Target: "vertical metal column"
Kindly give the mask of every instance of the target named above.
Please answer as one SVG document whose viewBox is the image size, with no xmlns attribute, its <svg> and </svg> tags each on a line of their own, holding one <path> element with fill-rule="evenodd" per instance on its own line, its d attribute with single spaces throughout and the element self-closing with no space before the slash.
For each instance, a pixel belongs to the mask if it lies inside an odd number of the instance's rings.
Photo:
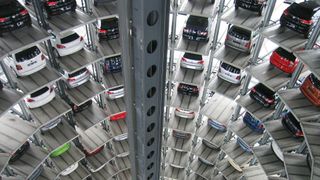
<svg viewBox="0 0 320 180">
<path fill-rule="evenodd" d="M 169 0 L 137 0 L 133 1 L 125 0 L 119 0 L 118 4 L 122 51 L 122 57 L 124 65 L 123 72 L 125 79 L 125 96 L 127 116 L 126 120 L 128 127 L 130 150 L 131 172 L 134 180 L 152 180 L 159 179 L 160 175 L 161 141 L 164 105 L 164 98 L 166 66 L 169 8 Z"/>
</svg>

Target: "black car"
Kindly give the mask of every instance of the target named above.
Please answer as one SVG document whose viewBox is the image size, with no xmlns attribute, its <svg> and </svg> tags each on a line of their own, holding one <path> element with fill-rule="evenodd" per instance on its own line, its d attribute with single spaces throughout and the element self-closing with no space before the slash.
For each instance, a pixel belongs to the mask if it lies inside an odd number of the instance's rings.
<svg viewBox="0 0 320 180">
<path fill-rule="evenodd" d="M 320 14 L 319 10 L 320 6 L 317 2 L 313 1 L 306 1 L 304 2 L 291 4 L 283 13 L 280 19 L 280 24 L 282 28 L 286 27 L 304 35 L 305 38 L 308 38 L 310 33 L 313 28 L 314 24 L 319 18 Z"/>
<path fill-rule="evenodd" d="M 275 105 L 275 92 L 274 92 L 267 87 L 261 83 L 258 83 L 257 85 L 252 88 L 249 94 L 249 96 L 260 104 L 264 106 L 265 107 L 270 107 L 274 105 Z"/>
<path fill-rule="evenodd" d="M 78 113 L 84 110 L 90 106 L 92 105 L 92 101 L 91 99 L 87 101 L 79 106 L 78 106 L 75 104 L 70 100 L 69 100 L 68 104 L 71 106 L 72 110 L 74 113 Z"/>
<path fill-rule="evenodd" d="M 295 137 L 300 138 L 298 137 L 303 137 L 304 135 L 302 130 L 300 124 L 291 112 L 287 112 L 282 118 L 282 123 L 283 127 L 287 130 Z"/>
<path fill-rule="evenodd" d="M 210 26 L 208 18 L 190 15 L 187 21 L 186 25 L 183 30 L 183 38 L 190 40 L 201 41 L 208 41 L 209 39 L 209 34 Z"/>
<path fill-rule="evenodd" d="M 180 83 L 178 87 L 178 93 L 185 95 L 194 96 L 198 96 L 199 94 L 199 88 L 197 86 L 183 83 Z"/>
<path fill-rule="evenodd" d="M 50 17 L 63 14 L 63 13 L 71 11 L 73 12 L 75 11 L 77 6 L 76 1 L 77 0 L 42 0 L 43 11 L 46 18 L 50 19 Z"/>
<path fill-rule="evenodd" d="M 115 17 L 111 18 L 105 19 L 98 21 L 97 28 L 98 33 L 99 41 L 102 39 L 110 40 L 119 38 L 119 21 L 117 17 Z"/>
<path fill-rule="evenodd" d="M 262 14 L 262 12 L 267 0 L 235 0 L 235 7 L 236 11 L 239 7 L 246 9 L 249 9 L 247 10 L 258 12 L 258 15 L 261 16 Z"/>
<path fill-rule="evenodd" d="M 29 149 L 30 145 L 28 141 L 27 141 L 15 152 L 14 152 L 9 161 L 11 162 L 11 163 L 16 161 L 25 154 L 25 152 Z"/>
<path fill-rule="evenodd" d="M 18 29 L 19 29 L 25 26 L 31 26 L 32 22 L 31 23 L 31 18 L 28 11 L 19 2 L 15 0 L 0 0 L 0 35 L 1 37 L 3 33 L 12 31 Z"/>
<path fill-rule="evenodd" d="M 115 57 L 106 58 L 104 62 L 104 69 L 103 67 L 104 73 L 113 73 L 120 72 L 122 69 L 122 63 L 121 56 L 113 56 Z"/>
</svg>

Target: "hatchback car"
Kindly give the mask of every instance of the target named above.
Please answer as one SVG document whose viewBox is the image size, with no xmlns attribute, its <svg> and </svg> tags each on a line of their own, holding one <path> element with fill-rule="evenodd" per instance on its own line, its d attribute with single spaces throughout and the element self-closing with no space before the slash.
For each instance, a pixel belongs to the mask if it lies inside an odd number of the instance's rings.
<svg viewBox="0 0 320 180">
<path fill-rule="evenodd" d="M 93 102 L 91 99 L 83 103 L 79 106 L 74 103 L 70 100 L 68 100 L 68 104 L 71 106 L 72 110 L 74 113 L 78 113 L 86 109 L 90 106 L 91 106 Z"/>
<path fill-rule="evenodd" d="M 270 57 L 270 63 L 282 71 L 289 74 L 292 74 L 297 66 L 299 62 L 299 60 L 291 53 L 280 47 L 274 51 Z"/>
<path fill-rule="evenodd" d="M 227 128 L 226 125 L 223 124 L 216 120 L 210 119 L 208 119 L 207 124 L 208 122 L 208 126 L 218 130 L 222 132 L 226 132 Z"/>
<path fill-rule="evenodd" d="M 4 59 L 4 61 L 16 75 L 17 77 L 22 76 L 27 76 L 36 72 L 46 67 L 46 61 L 47 57 L 43 54 L 37 46 L 33 46 L 31 47 L 23 50 L 15 54 L 8 56 L 8 58 Z"/>
<path fill-rule="evenodd" d="M 117 17 L 112 17 L 114 18 L 103 19 L 98 21 L 97 26 L 98 36 L 100 42 L 103 39 L 110 40 L 119 38 L 119 26 L 118 28 L 119 21 Z"/>
<path fill-rule="evenodd" d="M 111 121 L 115 121 L 126 118 L 126 112 L 125 111 L 123 112 L 117 113 L 110 116 L 110 119 Z"/>
<path fill-rule="evenodd" d="M 11 162 L 11 163 L 16 161 L 23 156 L 30 147 L 30 145 L 28 141 L 26 141 L 18 150 L 13 153 L 9 161 Z"/>
<path fill-rule="evenodd" d="M 42 0 L 42 4 L 43 10 L 45 17 L 49 19 L 53 16 L 60 15 L 67 12 L 72 11 L 70 12 L 75 12 L 77 6 L 76 1 L 77 0 Z"/>
<path fill-rule="evenodd" d="M 230 24 L 228 30 L 227 35 L 225 41 L 225 45 L 241 52 L 250 53 L 254 43 L 255 43 L 256 39 L 255 37 L 256 34 L 251 32 L 251 31 L 244 29 L 234 25 L 230 27 Z"/>
<path fill-rule="evenodd" d="M 267 87 L 261 83 L 258 83 L 257 85 L 252 88 L 249 94 L 250 97 L 257 102 L 267 108 L 275 105 L 276 100 L 275 97 L 275 92 L 271 90 Z"/>
<path fill-rule="evenodd" d="M 250 113 L 246 112 L 243 118 L 243 120 L 244 124 L 252 130 L 256 132 L 261 134 L 262 133 L 263 133 L 265 129 L 263 123 L 259 120 L 253 117 Z"/>
<path fill-rule="evenodd" d="M 222 79 L 231 83 L 236 84 L 240 84 L 240 83 L 245 76 L 243 72 L 238 68 L 223 62 L 220 65 L 219 70 L 217 75 Z"/>
<path fill-rule="evenodd" d="M 195 116 L 195 112 L 191 110 L 179 107 L 175 108 L 175 115 L 182 118 L 189 119 L 193 119 Z"/>
<path fill-rule="evenodd" d="M 204 68 L 204 61 L 202 57 L 202 55 L 195 54 L 189 53 L 184 53 L 183 57 L 181 59 L 180 63 L 180 67 L 189 69 L 198 70 L 202 71 Z"/>
<path fill-rule="evenodd" d="M 66 56 L 77 52 L 84 48 L 84 39 L 83 37 L 78 35 L 76 32 L 72 31 L 69 31 L 64 33 L 56 35 L 53 34 L 53 38 L 50 39 L 51 42 L 54 48 L 54 53 L 55 51 L 56 56 Z"/>
<path fill-rule="evenodd" d="M 185 139 L 186 140 L 191 138 L 191 133 L 181 132 L 183 131 L 172 130 L 172 135 L 177 138 L 180 139 Z"/>
<path fill-rule="evenodd" d="M 306 77 L 304 81 L 300 87 L 300 90 L 304 95 L 312 104 L 316 106 L 320 106 L 320 82 L 318 78 L 313 74 L 312 73 Z"/>
<path fill-rule="evenodd" d="M 245 152 L 252 153 L 252 147 L 248 145 L 247 144 L 247 143 L 240 138 L 238 136 L 237 141 L 237 143 Z"/>
<path fill-rule="evenodd" d="M 190 15 L 187 20 L 186 25 L 183 30 L 183 38 L 190 40 L 201 41 L 208 41 L 211 27 L 211 24 L 208 18 Z"/>
<path fill-rule="evenodd" d="M 81 85 L 87 82 L 90 78 L 90 72 L 87 68 L 83 68 L 73 73 L 68 73 L 67 71 L 63 70 L 61 72 L 63 79 L 66 84 L 68 88 L 73 88 Z"/>
<path fill-rule="evenodd" d="M 290 134 L 291 134 L 295 137 L 300 138 L 298 137 L 303 137 L 304 135 L 304 134 L 301 128 L 300 124 L 291 112 L 287 112 L 282 118 L 282 121 L 281 121 L 284 128 L 290 132 Z"/>
<path fill-rule="evenodd" d="M 108 99 L 112 100 L 124 97 L 124 86 L 119 86 L 117 87 L 112 88 L 108 89 L 105 93 L 107 98 Z"/>
<path fill-rule="evenodd" d="M 199 88 L 195 85 L 187 84 L 183 83 L 179 83 L 178 89 L 178 93 L 183 94 L 181 95 L 197 96 L 199 95 Z"/>
<path fill-rule="evenodd" d="M 51 151 L 50 157 L 52 158 L 57 157 L 63 154 L 68 151 L 71 147 L 71 144 L 69 143 L 65 143 L 65 144 L 59 147 L 52 152 Z"/>
<path fill-rule="evenodd" d="M 266 3 L 267 0 L 235 0 L 235 8 L 236 10 L 240 7 L 251 11 L 258 12 L 258 15 L 261 16 L 262 14 L 263 8 L 265 7 Z"/>
<path fill-rule="evenodd" d="M 62 125 L 62 120 L 63 119 L 59 118 L 55 120 L 50 122 L 47 124 L 46 124 L 40 128 L 41 135 L 42 134 L 43 134 L 48 131 L 54 128 L 59 124 L 61 123 Z"/>
<path fill-rule="evenodd" d="M 104 73 L 114 73 L 121 72 L 122 68 L 122 63 L 121 56 L 113 56 L 115 57 L 106 58 L 104 61 L 104 68 L 103 66 Z"/>
<path fill-rule="evenodd" d="M 77 169 L 79 165 L 77 161 L 76 163 L 73 164 L 66 169 L 61 172 L 62 177 L 63 176 L 66 176 L 70 174 Z"/>
<path fill-rule="evenodd" d="M 314 27 L 314 23 L 319 19 L 320 15 L 320 11 L 319 10 L 320 6 L 317 2 L 310 0 L 312 1 L 306 1 L 299 3 L 294 3 L 289 6 L 283 13 L 280 19 L 280 24 L 281 28 L 286 27 L 304 35 L 305 38 L 308 38 L 311 31 Z"/>
<path fill-rule="evenodd" d="M 42 106 L 48 103 L 55 98 L 55 94 L 54 87 L 52 86 L 47 86 L 27 96 L 26 100 L 25 98 L 26 105 L 30 108 L 37 108 Z"/>
<path fill-rule="evenodd" d="M 0 36 L 2 36 L 2 34 L 6 32 L 10 32 L 14 30 L 19 29 L 25 26 L 30 26 L 32 25 L 31 18 L 28 11 L 16 0 L 3 0 L 1 1 L 0 2 Z"/>
</svg>

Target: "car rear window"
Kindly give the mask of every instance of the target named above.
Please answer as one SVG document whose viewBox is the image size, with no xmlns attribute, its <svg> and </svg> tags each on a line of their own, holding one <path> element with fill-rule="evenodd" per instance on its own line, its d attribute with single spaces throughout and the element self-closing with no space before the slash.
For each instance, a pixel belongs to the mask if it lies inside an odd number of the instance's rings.
<svg viewBox="0 0 320 180">
<path fill-rule="evenodd" d="M 22 10 L 23 9 L 24 9 L 18 1 L 12 0 L 11 1 L 7 0 L 6 1 L 8 2 L 4 2 L 4 0 L 2 1 L 0 1 L 0 17 L 5 17 L 16 14 L 18 12 Z"/>
<path fill-rule="evenodd" d="M 267 87 L 261 83 L 260 83 L 256 85 L 255 88 L 257 91 L 258 91 L 262 94 L 266 96 L 268 97 L 266 98 L 273 98 L 273 97 L 275 93 L 276 92 L 274 92 Z"/>
<path fill-rule="evenodd" d="M 186 53 L 182 56 L 188 59 L 197 60 L 202 60 L 202 56 L 197 54 L 187 53 Z"/>
<path fill-rule="evenodd" d="M 320 89 L 320 82 L 317 77 L 313 74 L 311 74 L 310 77 L 311 81 L 314 86 L 316 86 L 317 89 Z"/>
<path fill-rule="evenodd" d="M 313 9 L 314 8 L 309 6 L 305 3 L 296 4 L 298 3 L 296 3 L 292 3 L 294 4 L 290 5 L 288 9 L 289 13 L 293 15 L 306 20 L 310 20 L 312 17 L 314 13 Z"/>
<path fill-rule="evenodd" d="M 222 63 L 221 66 L 222 67 L 230 72 L 238 74 L 240 74 L 240 71 L 242 71 L 238 68 L 232 66 L 226 63 Z"/>
<path fill-rule="evenodd" d="M 295 62 L 296 57 L 293 55 L 294 54 L 287 51 L 280 47 L 276 49 L 276 51 L 279 55 L 288 59 L 288 60 L 293 62 L 294 60 Z"/>
<path fill-rule="evenodd" d="M 187 25 L 202 27 L 208 27 L 208 18 L 196 16 L 191 16 L 193 15 L 189 16 L 188 20 L 187 21 Z"/>
<path fill-rule="evenodd" d="M 251 35 L 251 31 L 246 30 L 242 28 L 236 26 L 232 26 L 229 31 L 228 34 L 229 34 L 237 38 L 245 40 L 250 40 Z"/>
<path fill-rule="evenodd" d="M 77 76 L 86 72 L 88 70 L 85 68 L 82 69 L 73 73 L 69 74 L 69 77 L 73 77 Z"/>
<path fill-rule="evenodd" d="M 45 87 L 31 94 L 30 97 L 33 98 L 41 95 L 48 91 L 50 89 L 47 87 Z"/>
<path fill-rule="evenodd" d="M 23 62 L 23 61 L 31 59 L 35 57 L 41 53 L 40 49 L 36 46 L 32 46 L 34 47 L 29 48 L 15 54 L 16 61 L 19 62 Z"/>
<path fill-rule="evenodd" d="M 111 19 L 107 19 L 101 20 L 101 28 L 111 28 L 118 27 L 118 19 L 116 18 L 109 18 Z"/>
<path fill-rule="evenodd" d="M 291 112 L 288 112 L 287 115 L 288 117 L 294 125 L 300 129 L 301 129 L 300 124 L 299 123 Z"/>
<path fill-rule="evenodd" d="M 71 42 L 79 38 L 79 35 L 76 33 L 74 33 L 61 39 L 61 43 L 63 44 Z"/>
</svg>

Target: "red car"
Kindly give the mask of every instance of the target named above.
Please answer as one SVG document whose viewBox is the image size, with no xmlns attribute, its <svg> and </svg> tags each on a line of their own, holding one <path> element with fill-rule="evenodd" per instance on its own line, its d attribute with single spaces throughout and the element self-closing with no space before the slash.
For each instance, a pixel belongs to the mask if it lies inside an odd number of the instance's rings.
<svg viewBox="0 0 320 180">
<path fill-rule="evenodd" d="M 301 92 L 306 96 L 308 100 L 312 102 L 315 106 L 320 106 L 320 82 L 317 78 L 316 76 L 311 73 L 304 81 L 302 85 L 300 87 Z"/>
<path fill-rule="evenodd" d="M 111 121 L 115 121 L 126 118 L 126 111 L 123 111 L 125 112 L 121 112 L 116 114 L 111 115 L 110 118 Z"/>
<path fill-rule="evenodd" d="M 273 52 L 270 58 L 270 63 L 282 71 L 289 74 L 292 74 L 297 66 L 297 65 L 299 61 L 293 54 L 283 49 L 284 48 L 279 47 L 274 51 Z"/>
</svg>

